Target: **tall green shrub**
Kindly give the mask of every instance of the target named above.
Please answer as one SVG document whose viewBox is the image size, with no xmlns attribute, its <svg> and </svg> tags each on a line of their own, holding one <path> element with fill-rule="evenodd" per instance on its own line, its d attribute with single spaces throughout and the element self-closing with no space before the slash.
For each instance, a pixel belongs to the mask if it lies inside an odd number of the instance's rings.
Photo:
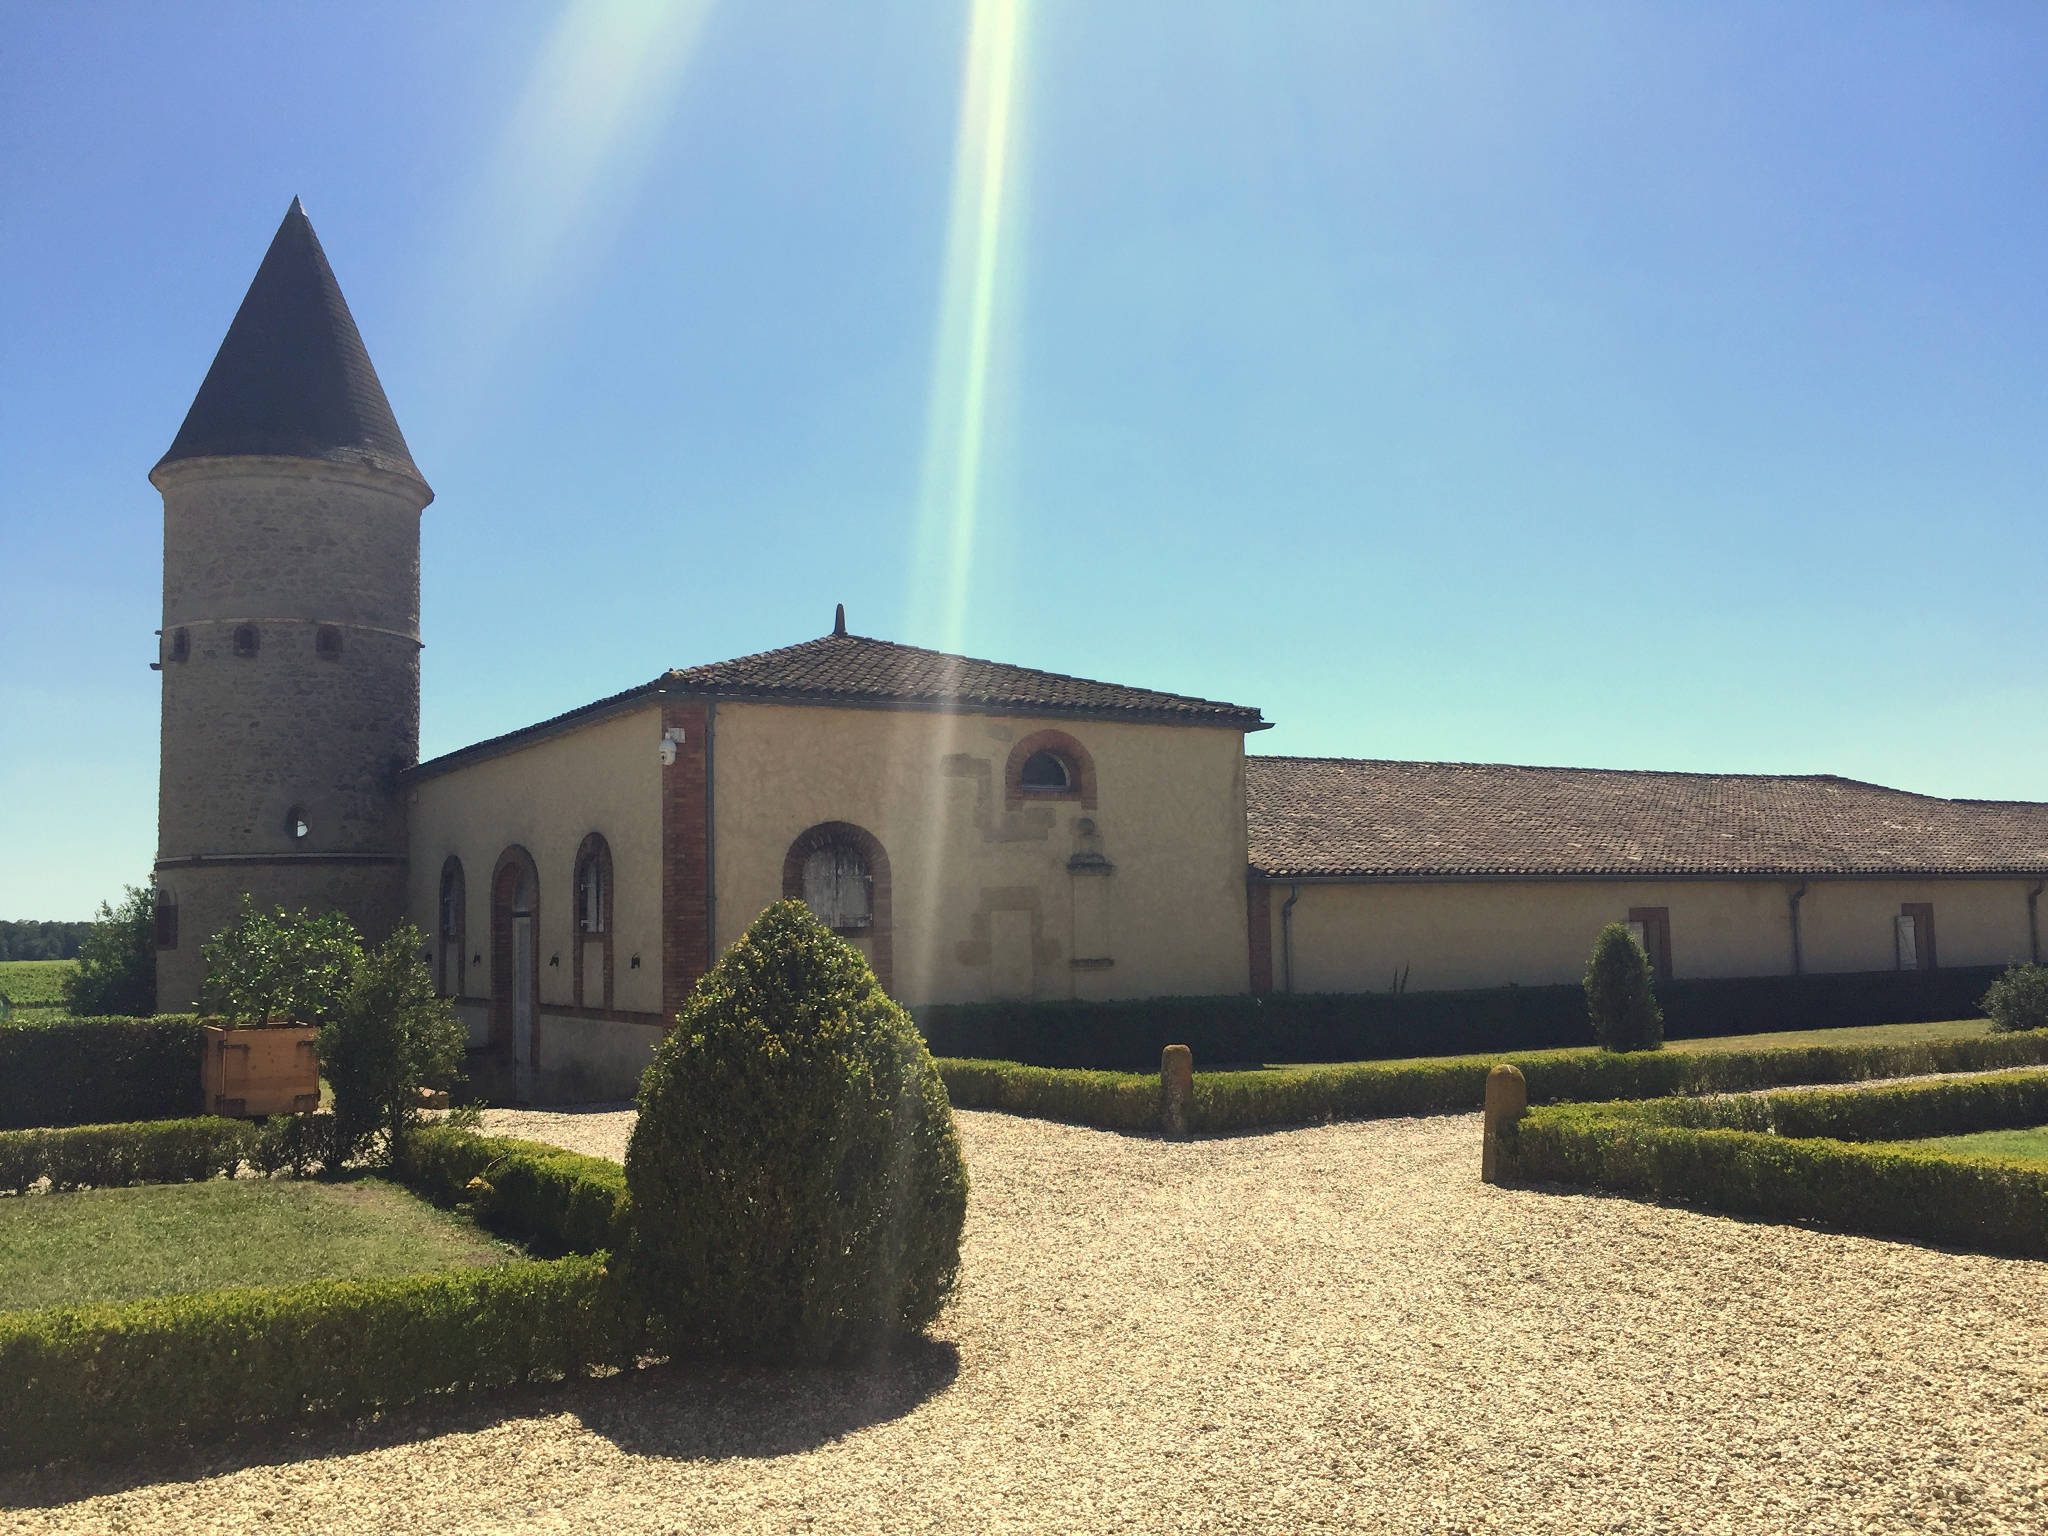
<svg viewBox="0 0 2048 1536">
<path fill-rule="evenodd" d="M 1646 953 L 1624 924 L 1608 924 L 1598 935 L 1585 972 L 1584 983 L 1589 1013 L 1597 1041 L 1604 1050 L 1619 1052 L 1654 1050 L 1662 1046 L 1662 1014 L 1654 995 L 1651 964 Z"/>
<path fill-rule="evenodd" d="M 459 1071 L 466 1045 L 466 1030 L 447 999 L 437 995 L 421 952 L 423 936 L 408 922 L 382 943 L 362 952 L 350 965 L 330 1015 L 316 1040 L 322 1073 L 332 1087 L 340 1153 L 344 1158 L 360 1152 L 381 1132 L 394 1152 L 420 1117 L 420 1089 L 451 1086 Z"/>
<path fill-rule="evenodd" d="M 1984 994 L 1981 1004 L 1996 1029 L 2003 1031 L 2021 1031 L 2048 1028 L 2048 966 L 2036 964 L 2009 967 Z"/>
<path fill-rule="evenodd" d="M 118 909 L 102 901 L 96 921 L 80 946 L 76 971 L 64 980 L 65 1009 L 76 1016 L 150 1016 L 156 1013 L 155 950 L 154 946 L 155 888 L 152 881 L 141 888 L 127 887 Z"/>
<path fill-rule="evenodd" d="M 945 1088 L 912 1020 L 881 989 L 861 954 L 821 926 L 801 902 L 785 901 L 768 908 L 703 979 L 644 1075 L 625 1166 L 636 1231 L 635 1263 L 647 1304 L 689 1346 L 745 1357 L 818 1360 L 858 1351 L 931 1324 L 956 1283 L 968 1185 Z"/>
</svg>

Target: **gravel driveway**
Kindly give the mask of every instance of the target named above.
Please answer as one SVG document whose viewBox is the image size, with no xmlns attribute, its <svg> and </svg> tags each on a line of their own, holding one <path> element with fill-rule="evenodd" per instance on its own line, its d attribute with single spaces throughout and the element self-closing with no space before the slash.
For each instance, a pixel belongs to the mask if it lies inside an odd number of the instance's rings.
<svg viewBox="0 0 2048 1536">
<path fill-rule="evenodd" d="M 1098 1532 L 2043 1532 L 2048 1520 L 2048 1265 L 1730 1220 L 1605 1197 L 1491 1189 L 1477 1183 L 1478 1117 L 1383 1121 L 1173 1145 L 971 1111 L 959 1116 L 973 1180 L 963 1292 L 927 1350 L 872 1374 L 667 1370 L 457 1407 L 120 1471 L 76 1471 L 0 1481 L 0 1529 L 93 1531 Z M 617 1156 L 629 1112 L 499 1115 L 492 1128 Z"/>
</svg>

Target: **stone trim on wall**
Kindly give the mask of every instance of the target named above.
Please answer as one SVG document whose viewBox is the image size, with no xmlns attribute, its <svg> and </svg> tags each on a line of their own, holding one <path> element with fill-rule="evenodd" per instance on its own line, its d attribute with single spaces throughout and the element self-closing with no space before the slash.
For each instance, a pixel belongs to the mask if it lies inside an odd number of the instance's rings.
<svg viewBox="0 0 2048 1536">
<path fill-rule="evenodd" d="M 1092 758 L 1079 741 L 1066 732 L 1050 728 L 1033 732 L 1012 745 L 1004 770 L 1005 801 L 1007 809 L 1015 811 L 1028 804 L 1077 802 L 1091 812 L 1097 805 L 1096 776 Z M 1062 790 L 1024 790 L 1021 780 L 1023 767 L 1030 758 L 1043 750 L 1052 752 L 1067 765 L 1070 785 Z"/>
<path fill-rule="evenodd" d="M 893 973 L 893 910 L 892 881 L 888 857 L 880 841 L 862 827 L 846 822 L 825 822 L 807 829 L 793 841 L 785 856 L 782 877 L 782 893 L 785 900 L 803 900 L 803 865 L 811 854 L 830 845 L 853 846 L 866 862 L 871 882 L 871 922 L 869 928 L 858 935 L 869 939 L 871 965 L 884 992 L 891 989 Z"/>
</svg>

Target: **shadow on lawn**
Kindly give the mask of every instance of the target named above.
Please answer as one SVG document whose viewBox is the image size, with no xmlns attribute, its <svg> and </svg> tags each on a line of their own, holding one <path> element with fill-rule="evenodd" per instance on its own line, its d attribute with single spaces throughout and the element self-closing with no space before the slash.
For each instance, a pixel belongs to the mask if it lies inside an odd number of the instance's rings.
<svg viewBox="0 0 2048 1536">
<path fill-rule="evenodd" d="M 812 1450 L 867 1427 L 903 1417 L 948 1388 L 959 1374 L 959 1353 L 953 1344 L 919 1339 L 865 1367 L 778 1369 L 695 1362 L 662 1365 L 597 1380 L 514 1389 L 472 1398 L 414 1405 L 353 1424 L 259 1428 L 230 1439 L 167 1447 L 119 1464 L 78 1463 L 0 1474 L 0 1509 L 17 1510 L 61 1505 L 153 1485 L 203 1480 L 261 1467 L 276 1467 L 385 1450 L 444 1436 L 483 1433 L 517 1420 L 569 1415 L 628 1454 L 679 1460 L 774 1457 Z"/>
</svg>

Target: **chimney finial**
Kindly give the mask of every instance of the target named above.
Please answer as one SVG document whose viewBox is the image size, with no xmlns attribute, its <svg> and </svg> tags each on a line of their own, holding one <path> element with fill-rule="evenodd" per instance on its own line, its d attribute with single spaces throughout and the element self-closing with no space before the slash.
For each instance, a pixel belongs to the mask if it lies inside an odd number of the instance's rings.
<svg viewBox="0 0 2048 1536">
<path fill-rule="evenodd" d="M 834 637 L 845 637 L 847 633 L 845 606 L 843 602 L 835 605 L 835 616 L 834 627 L 832 632 Z"/>
</svg>

